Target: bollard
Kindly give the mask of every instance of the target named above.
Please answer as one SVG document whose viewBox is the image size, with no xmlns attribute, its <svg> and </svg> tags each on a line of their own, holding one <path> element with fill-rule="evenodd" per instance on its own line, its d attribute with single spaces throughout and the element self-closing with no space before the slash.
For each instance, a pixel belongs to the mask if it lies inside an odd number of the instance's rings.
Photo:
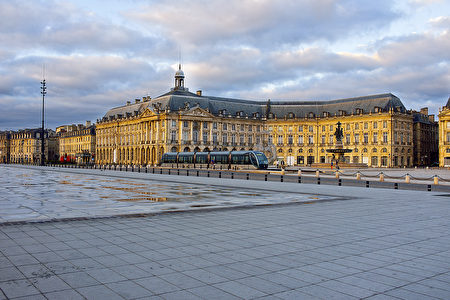
<svg viewBox="0 0 450 300">
<path fill-rule="evenodd" d="M 302 174 L 300 173 L 302 173 L 300 169 L 299 168 L 298 173 L 299 178 Z"/>
<path fill-rule="evenodd" d="M 435 175 L 434 178 L 434 185 L 438 185 L 439 184 L 439 180 L 437 175 Z"/>
<path fill-rule="evenodd" d="M 411 175 L 407 174 L 405 176 L 405 183 L 410 183 L 410 176 Z"/>
<path fill-rule="evenodd" d="M 380 174 L 379 180 L 380 182 L 384 182 L 384 175 L 382 171 Z"/>
<path fill-rule="evenodd" d="M 180 175 L 180 171 L 181 170 L 177 169 L 177 175 Z"/>
<path fill-rule="evenodd" d="M 210 177 L 210 171 L 207 172 L 207 177 Z"/>
<path fill-rule="evenodd" d="M 366 182 L 366 188 L 369 188 L 369 183 L 371 182 L 367 181 Z"/>
<path fill-rule="evenodd" d="M 231 175 L 231 179 L 234 179 L 234 173 L 232 171 Z"/>
<path fill-rule="evenodd" d="M 427 187 L 428 189 L 426 190 L 431 191 L 431 185 L 428 185 Z"/>
<path fill-rule="evenodd" d="M 155 168 L 153 166 L 152 171 L 152 173 L 155 174 Z"/>
<path fill-rule="evenodd" d="M 168 169 L 168 175 L 171 175 L 171 169 Z"/>
<path fill-rule="evenodd" d="M 221 172 L 219 172 L 219 176 L 217 177 L 222 178 Z"/>
<path fill-rule="evenodd" d="M 340 179 L 338 179 L 338 186 L 342 186 L 342 180 Z"/>
<path fill-rule="evenodd" d="M 335 175 L 336 179 L 339 179 L 339 172 L 337 171 L 336 170 Z"/>
<path fill-rule="evenodd" d="M 199 171 L 197 169 L 196 174 L 196 176 L 199 177 Z"/>
<path fill-rule="evenodd" d="M 298 176 L 298 183 L 302 183 L 302 181 L 301 176 Z"/>
<path fill-rule="evenodd" d="M 321 184 L 320 181 L 320 177 L 317 177 L 317 184 L 320 185 Z"/>
<path fill-rule="evenodd" d="M 398 183 L 394 183 L 394 189 L 398 189 Z"/>
<path fill-rule="evenodd" d="M 186 170 L 186 176 L 189 176 L 189 170 Z"/>
<path fill-rule="evenodd" d="M 356 178 L 357 180 L 361 180 L 361 173 L 358 171 L 356 174 Z"/>
<path fill-rule="evenodd" d="M 268 179 L 268 175 L 266 173 L 265 176 L 264 181 L 267 181 Z"/>
<path fill-rule="evenodd" d="M 320 172 L 318 169 L 316 172 L 316 177 L 318 178 L 320 176 Z"/>
<path fill-rule="evenodd" d="M 283 182 L 283 175 L 280 175 L 280 182 Z"/>
<path fill-rule="evenodd" d="M 161 167 L 160 170 L 160 174 L 164 173 L 162 172 L 163 170 Z"/>
<path fill-rule="evenodd" d="M 249 174 L 247 172 L 246 176 L 246 180 L 249 180 Z"/>
</svg>

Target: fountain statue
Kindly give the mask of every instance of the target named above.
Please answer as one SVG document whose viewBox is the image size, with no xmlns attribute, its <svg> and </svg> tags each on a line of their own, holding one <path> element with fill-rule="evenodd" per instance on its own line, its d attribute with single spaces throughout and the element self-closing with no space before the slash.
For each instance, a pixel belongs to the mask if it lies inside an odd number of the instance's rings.
<svg viewBox="0 0 450 300">
<path fill-rule="evenodd" d="M 324 162 L 320 162 L 311 164 L 311 167 L 318 168 L 324 168 L 333 167 L 333 163 L 337 169 L 342 168 L 367 168 L 367 164 L 361 163 L 356 163 L 346 162 L 344 158 L 344 154 L 352 152 L 354 150 L 344 148 L 342 140 L 343 136 L 343 130 L 341 126 L 341 122 L 338 121 L 336 129 L 334 134 L 335 138 L 335 144 L 334 148 L 326 149 L 326 153 L 332 153 L 333 155 L 331 161 L 326 163 Z"/>
</svg>

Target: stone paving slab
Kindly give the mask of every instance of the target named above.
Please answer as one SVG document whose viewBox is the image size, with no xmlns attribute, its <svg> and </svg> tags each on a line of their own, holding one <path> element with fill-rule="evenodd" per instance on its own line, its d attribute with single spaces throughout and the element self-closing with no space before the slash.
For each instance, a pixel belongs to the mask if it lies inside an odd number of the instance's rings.
<svg viewBox="0 0 450 300">
<path fill-rule="evenodd" d="M 450 299 L 450 198 L 434 192 L 420 192 L 304 185 L 255 183 L 256 188 L 295 191 L 343 197 L 348 200 L 250 207 L 222 210 L 193 211 L 135 217 L 122 217 L 36 223 L 0 224 L 0 299 L 334 299 Z M 235 186 L 246 186 L 248 181 L 232 181 Z"/>
</svg>

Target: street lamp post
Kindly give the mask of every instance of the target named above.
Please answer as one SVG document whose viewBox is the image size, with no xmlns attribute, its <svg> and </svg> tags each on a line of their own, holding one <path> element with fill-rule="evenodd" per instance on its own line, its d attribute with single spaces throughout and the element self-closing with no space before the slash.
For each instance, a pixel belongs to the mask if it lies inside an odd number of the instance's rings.
<svg viewBox="0 0 450 300">
<path fill-rule="evenodd" d="M 45 144 L 44 133 L 44 100 L 46 93 L 46 82 L 44 78 L 41 82 L 41 86 L 42 104 L 42 119 L 41 138 L 41 166 L 45 165 L 44 164 L 45 155 L 44 154 L 45 147 L 44 142 Z"/>
</svg>

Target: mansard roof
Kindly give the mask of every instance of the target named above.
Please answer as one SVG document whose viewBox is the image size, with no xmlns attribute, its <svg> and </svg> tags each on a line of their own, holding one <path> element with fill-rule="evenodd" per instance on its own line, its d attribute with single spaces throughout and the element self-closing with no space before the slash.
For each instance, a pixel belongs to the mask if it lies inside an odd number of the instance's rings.
<svg viewBox="0 0 450 300">
<path fill-rule="evenodd" d="M 148 108 L 153 111 L 162 110 L 177 111 L 197 107 L 204 109 L 215 115 L 233 116 L 250 117 L 262 118 L 270 114 L 277 118 L 291 117 L 300 118 L 308 117 L 311 113 L 317 117 L 323 117 L 325 112 L 328 116 L 341 115 L 347 115 L 363 113 L 375 112 L 377 107 L 379 111 L 386 112 L 393 108 L 396 111 L 405 113 L 406 109 L 400 99 L 391 93 L 350 98 L 325 101 L 256 101 L 208 96 L 201 96 L 190 92 L 186 89 L 182 90 L 173 90 L 149 101 L 129 104 L 111 109 L 105 114 L 104 119 L 138 116 Z"/>
</svg>

